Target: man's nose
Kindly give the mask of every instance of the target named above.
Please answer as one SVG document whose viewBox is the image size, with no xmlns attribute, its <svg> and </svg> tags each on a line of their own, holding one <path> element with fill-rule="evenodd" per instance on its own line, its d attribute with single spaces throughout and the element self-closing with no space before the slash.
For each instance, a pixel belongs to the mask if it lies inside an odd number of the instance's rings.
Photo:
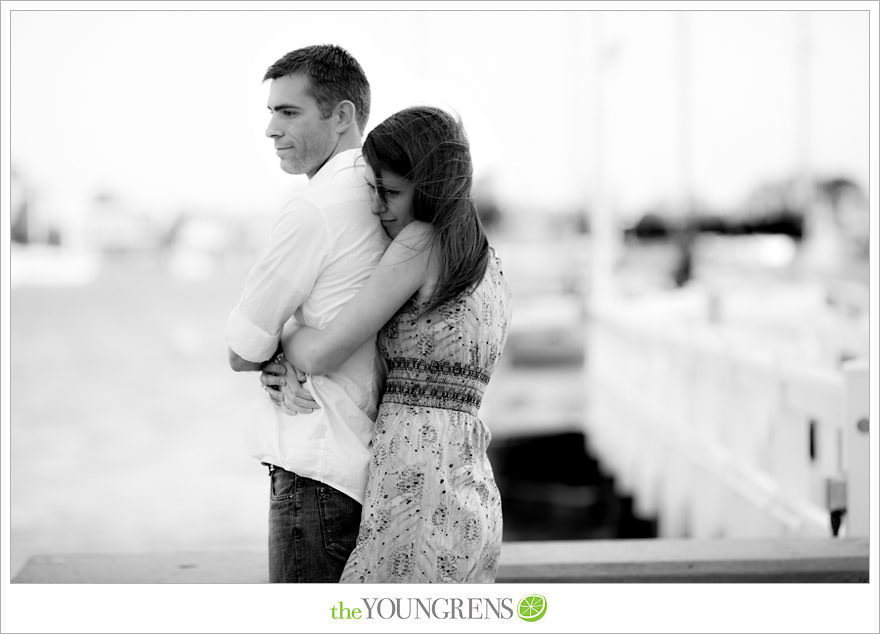
<svg viewBox="0 0 880 634">
<path fill-rule="evenodd" d="M 280 132 L 275 124 L 274 117 L 273 117 L 268 126 L 265 132 L 265 135 L 270 138 L 275 138 L 281 136 L 281 132 Z"/>
<path fill-rule="evenodd" d="M 371 197 L 372 213 L 376 215 L 382 215 L 386 210 L 386 204 L 376 192 L 371 192 Z"/>
</svg>

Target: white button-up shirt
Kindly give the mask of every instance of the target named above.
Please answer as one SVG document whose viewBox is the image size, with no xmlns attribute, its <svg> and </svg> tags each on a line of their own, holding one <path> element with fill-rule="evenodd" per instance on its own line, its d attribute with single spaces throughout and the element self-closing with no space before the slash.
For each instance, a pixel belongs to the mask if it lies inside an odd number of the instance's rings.
<svg viewBox="0 0 880 634">
<path fill-rule="evenodd" d="M 332 157 L 285 207 L 273 228 L 270 240 L 247 278 L 241 299 L 228 318 L 226 333 L 227 345 L 243 359 L 259 363 L 273 356 L 283 333 L 299 324 L 322 329 L 364 284 L 381 257 L 389 241 L 372 211 L 359 150 L 349 150 Z M 368 448 L 383 376 L 373 337 L 335 371 L 327 375 L 310 377 L 306 384 L 321 407 L 310 414 L 291 416 L 282 412 L 260 391 L 259 408 L 246 428 L 251 453 L 260 460 L 328 484 L 362 503 L 366 484 L 369 455 Z"/>
</svg>

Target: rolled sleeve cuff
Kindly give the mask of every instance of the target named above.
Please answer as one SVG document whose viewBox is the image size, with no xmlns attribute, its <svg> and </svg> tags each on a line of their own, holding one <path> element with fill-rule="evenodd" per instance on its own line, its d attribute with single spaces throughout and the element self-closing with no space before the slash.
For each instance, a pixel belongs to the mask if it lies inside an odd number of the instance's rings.
<svg viewBox="0 0 880 634">
<path fill-rule="evenodd" d="M 226 329 L 226 342 L 230 349 L 243 359 L 250 362 L 259 363 L 270 359 L 275 353 L 278 343 L 278 335 L 267 333 L 252 323 L 237 307 L 231 313 L 228 319 Z"/>
</svg>

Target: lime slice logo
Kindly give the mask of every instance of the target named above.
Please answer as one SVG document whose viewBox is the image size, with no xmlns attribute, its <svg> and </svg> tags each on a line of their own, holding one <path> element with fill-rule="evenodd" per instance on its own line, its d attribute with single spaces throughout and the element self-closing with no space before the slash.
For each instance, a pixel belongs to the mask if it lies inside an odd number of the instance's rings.
<svg viewBox="0 0 880 634">
<path fill-rule="evenodd" d="M 522 598 L 518 605 L 518 615 L 523 621 L 532 622 L 540 620 L 545 614 L 547 609 L 547 602 L 544 596 L 538 595 L 530 595 Z"/>
</svg>

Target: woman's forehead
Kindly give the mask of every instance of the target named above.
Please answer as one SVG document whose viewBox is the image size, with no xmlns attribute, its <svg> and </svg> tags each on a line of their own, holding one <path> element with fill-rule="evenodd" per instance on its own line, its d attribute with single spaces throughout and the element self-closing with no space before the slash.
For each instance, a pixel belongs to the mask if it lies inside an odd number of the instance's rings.
<svg viewBox="0 0 880 634">
<path fill-rule="evenodd" d="M 409 184 L 409 182 L 406 178 L 387 169 L 382 169 L 374 170 L 367 162 L 366 169 L 366 177 L 372 182 L 380 181 L 386 188 L 393 188 L 404 185 Z"/>
</svg>

